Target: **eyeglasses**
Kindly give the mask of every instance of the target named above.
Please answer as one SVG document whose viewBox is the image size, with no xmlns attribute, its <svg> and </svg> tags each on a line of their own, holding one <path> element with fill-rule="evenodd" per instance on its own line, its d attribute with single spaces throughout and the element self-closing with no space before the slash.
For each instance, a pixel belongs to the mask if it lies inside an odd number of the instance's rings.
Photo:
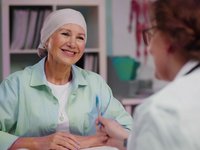
<svg viewBox="0 0 200 150">
<path fill-rule="evenodd" d="M 143 39 L 146 46 L 148 46 L 151 40 L 151 38 L 152 38 L 154 33 L 154 29 L 158 27 L 156 26 L 152 26 L 152 27 L 145 29 L 142 31 Z"/>
</svg>

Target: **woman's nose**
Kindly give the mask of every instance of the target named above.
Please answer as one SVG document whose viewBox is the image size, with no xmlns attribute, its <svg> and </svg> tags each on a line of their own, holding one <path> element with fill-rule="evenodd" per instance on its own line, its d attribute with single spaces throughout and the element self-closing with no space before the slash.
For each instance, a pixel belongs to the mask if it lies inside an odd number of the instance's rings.
<svg viewBox="0 0 200 150">
<path fill-rule="evenodd" d="M 67 45 L 72 48 L 74 48 L 76 44 L 75 41 L 75 39 L 74 38 L 70 38 L 67 42 Z"/>
</svg>

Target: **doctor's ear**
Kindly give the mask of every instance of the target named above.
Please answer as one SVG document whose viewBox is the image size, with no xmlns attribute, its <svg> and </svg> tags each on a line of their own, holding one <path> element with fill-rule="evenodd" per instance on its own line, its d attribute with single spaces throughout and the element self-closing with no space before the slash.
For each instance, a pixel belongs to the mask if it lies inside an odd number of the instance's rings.
<svg viewBox="0 0 200 150">
<path fill-rule="evenodd" d="M 170 43 L 168 50 L 166 50 L 170 53 L 174 53 L 176 50 L 176 46 L 175 46 L 171 44 Z"/>
</svg>

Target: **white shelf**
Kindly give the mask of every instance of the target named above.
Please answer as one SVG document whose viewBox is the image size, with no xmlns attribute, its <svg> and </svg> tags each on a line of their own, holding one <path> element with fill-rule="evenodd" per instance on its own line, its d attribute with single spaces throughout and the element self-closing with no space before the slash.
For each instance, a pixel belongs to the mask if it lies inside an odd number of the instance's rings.
<svg viewBox="0 0 200 150">
<path fill-rule="evenodd" d="M 121 100 L 122 105 L 124 106 L 127 112 L 131 115 L 133 115 L 132 112 L 133 114 L 133 109 L 134 107 L 143 103 L 144 99 L 134 98 L 125 98 Z"/>
<path fill-rule="evenodd" d="M 34 61 L 38 61 L 38 58 L 36 58 L 37 50 L 33 48 L 27 49 L 18 49 L 12 50 L 10 49 L 12 40 L 10 41 L 12 33 L 11 32 L 12 28 L 11 23 L 13 24 L 12 12 L 16 9 L 25 9 L 25 10 L 50 8 L 53 11 L 57 9 L 68 8 L 73 8 L 81 11 L 86 19 L 87 24 L 88 28 L 88 38 L 86 47 L 85 52 L 87 54 L 94 54 L 98 59 L 98 73 L 107 81 L 107 66 L 106 51 L 105 16 L 105 0 L 75 0 L 36 0 L 32 1 L 22 0 L 2 0 L 2 38 L 2 48 L 3 46 L 2 55 L 2 76 L 4 80 L 7 76 L 11 73 L 19 69 L 24 65 L 24 67 L 33 63 L 34 65 Z M 27 56 L 28 57 L 32 56 L 36 59 L 31 59 L 30 62 L 26 62 L 30 60 L 27 58 L 23 65 L 23 58 Z M 17 67 L 18 60 L 20 67 Z"/>
<path fill-rule="evenodd" d="M 22 49 L 24 50 L 20 49 L 14 49 L 16 50 L 12 50 L 11 49 L 10 54 L 37 54 L 38 51 L 35 49 Z M 85 51 L 85 53 L 99 53 L 99 50 L 96 48 L 86 48 Z"/>
<path fill-rule="evenodd" d="M 50 5 L 55 6 L 59 5 L 76 6 L 97 6 L 97 5 L 101 7 L 103 4 L 104 6 L 104 0 L 94 0 L 96 1 L 92 0 L 34 0 L 32 1 L 28 0 L 30 1 L 24 0 L 1 0 L 3 1 L 2 3 L 9 5 L 13 5 L 18 6 L 16 5 L 22 6 L 26 6 L 30 5 L 34 6 L 39 5 L 39 6 L 46 5 Z"/>
<path fill-rule="evenodd" d="M 10 54 L 37 54 L 37 50 L 33 49 L 28 49 L 24 50 L 18 49 L 20 50 L 12 50 L 11 49 Z"/>
</svg>

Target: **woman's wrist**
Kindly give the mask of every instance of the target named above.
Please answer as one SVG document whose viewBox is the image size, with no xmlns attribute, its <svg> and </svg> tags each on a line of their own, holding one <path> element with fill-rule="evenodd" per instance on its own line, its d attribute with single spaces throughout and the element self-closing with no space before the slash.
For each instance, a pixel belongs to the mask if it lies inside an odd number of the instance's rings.
<svg viewBox="0 0 200 150">
<path fill-rule="evenodd" d="M 123 140 L 123 147 L 127 148 L 125 147 L 127 147 L 128 138 L 127 138 Z"/>
<path fill-rule="evenodd" d="M 31 138 L 19 137 L 11 146 L 9 149 L 9 150 L 13 150 L 22 148 L 29 149 L 37 149 L 37 143 L 35 139 L 36 138 Z"/>
<path fill-rule="evenodd" d="M 130 131 L 126 129 L 122 129 L 124 130 L 119 134 L 120 136 L 119 135 L 117 139 L 123 141 L 124 139 L 128 139 L 130 132 Z"/>
</svg>

